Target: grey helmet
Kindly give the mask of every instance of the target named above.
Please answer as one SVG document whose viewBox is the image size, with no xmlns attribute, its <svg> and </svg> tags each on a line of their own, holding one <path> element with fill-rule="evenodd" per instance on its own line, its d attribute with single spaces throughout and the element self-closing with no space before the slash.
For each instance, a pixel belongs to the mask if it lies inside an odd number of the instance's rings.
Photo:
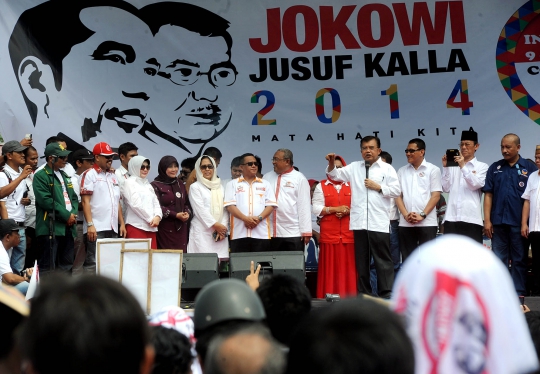
<svg viewBox="0 0 540 374">
<path fill-rule="evenodd" d="M 266 316 L 263 305 L 258 296 L 246 283 L 236 279 L 225 279 L 212 281 L 202 288 L 196 297 L 195 302 L 194 324 L 196 330 L 204 330 L 221 322 L 229 320 L 262 321 Z"/>
</svg>

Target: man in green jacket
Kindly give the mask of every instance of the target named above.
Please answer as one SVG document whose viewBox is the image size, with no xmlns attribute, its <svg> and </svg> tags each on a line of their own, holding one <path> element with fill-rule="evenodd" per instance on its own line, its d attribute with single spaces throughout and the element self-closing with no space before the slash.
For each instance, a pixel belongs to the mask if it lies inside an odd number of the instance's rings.
<svg viewBox="0 0 540 374">
<path fill-rule="evenodd" d="M 61 169 L 66 165 L 67 155 L 71 152 L 55 142 L 47 145 L 45 149 L 46 164 L 44 168 L 35 173 L 33 183 L 36 205 L 36 239 L 42 249 L 38 262 L 40 275 L 44 275 L 54 270 L 71 273 L 74 259 L 74 238 L 76 234 L 76 220 L 78 209 L 78 199 L 70 179 Z M 51 265 L 51 256 L 54 260 Z"/>
</svg>

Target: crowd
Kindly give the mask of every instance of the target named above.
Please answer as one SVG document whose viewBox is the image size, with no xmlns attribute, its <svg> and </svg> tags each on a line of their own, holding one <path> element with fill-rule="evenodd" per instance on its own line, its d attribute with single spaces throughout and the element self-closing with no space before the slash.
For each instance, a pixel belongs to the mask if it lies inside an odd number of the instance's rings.
<svg viewBox="0 0 540 374">
<path fill-rule="evenodd" d="M 37 259 L 42 283 L 30 309 L 7 289 L 0 288 L 0 306 L 6 331 L 0 367 L 19 373 L 22 359 L 24 373 L 102 372 L 175 373 L 279 373 L 318 372 L 350 373 L 361 367 L 365 373 L 529 373 L 539 369 L 533 343 L 540 341 L 539 316 L 530 311 L 525 319 L 516 297 L 525 295 L 525 262 L 529 245 L 532 249 L 534 276 L 538 279 L 540 237 L 538 224 L 540 147 L 536 149 L 535 162 L 520 157 L 520 137 L 510 133 L 501 139 L 502 159 L 489 166 L 475 159 L 479 136 L 473 131 L 462 132 L 459 153 L 452 160 L 443 155 L 441 169 L 425 160 L 426 145 L 422 139 L 409 140 L 405 153 L 409 164 L 395 171 L 390 153 L 382 151 L 379 137 L 364 137 L 360 144 L 362 161 L 347 163 L 342 156 L 328 153 L 325 181 L 309 181 L 294 166 L 292 151 L 279 148 L 272 158 L 273 170 L 263 176 L 261 159 L 249 152 L 232 159 L 230 180 L 217 176 L 222 153 L 211 146 L 199 158 L 179 161 L 171 155 L 160 158 L 156 179 L 147 180 L 152 163 L 133 143 L 122 143 L 117 152 L 104 142 L 71 152 L 61 137 L 48 138 L 44 153 L 45 164 L 38 167 L 39 156 L 30 139 L 6 142 L 2 149 L 5 163 L 0 173 L 0 269 L 3 282 L 25 293 Z M 137 301 L 118 283 L 95 276 L 69 277 L 65 275 L 96 272 L 96 239 L 120 237 L 151 239 L 152 248 L 217 253 L 222 261 L 234 252 L 301 251 L 313 239 L 319 246 L 318 298 L 330 293 L 345 296 L 378 294 L 380 301 L 350 298 L 318 311 L 311 311 L 311 298 L 305 286 L 290 276 L 274 276 L 259 283 L 258 269 L 252 268 L 246 284 L 236 280 L 222 280 L 210 283 L 198 294 L 193 321 L 180 308 L 170 307 L 146 319 Z M 447 236 L 434 240 L 439 230 L 437 211 L 442 192 L 449 193 L 443 229 Z M 483 233 L 492 240 L 493 254 L 480 245 Z M 118 156 L 122 165 L 113 169 L 113 160 Z"/>
<path fill-rule="evenodd" d="M 192 253 L 217 253 L 220 260 L 227 260 L 231 252 L 302 251 L 311 240 L 318 248 L 318 267 L 317 297 L 322 298 L 327 294 L 349 296 L 361 293 L 390 299 L 394 280 L 402 265 L 418 246 L 436 237 L 439 232 L 462 234 L 482 244 L 484 234 L 491 239 L 493 251 L 509 269 L 518 295 L 526 295 L 526 262 L 529 245 L 533 254 L 534 293 L 540 293 L 540 226 L 538 216 L 540 147 L 536 149 L 535 162 L 519 156 L 520 140 L 516 134 L 506 134 L 501 141 L 502 159 L 489 166 L 477 160 L 475 153 L 480 146 L 477 132 L 463 130 L 458 152 L 449 159 L 443 154 L 440 167 L 425 160 L 426 143 L 418 138 L 410 140 L 405 151 L 408 163 L 396 171 L 392 166 L 392 154 L 383 151 L 379 137 L 365 136 L 360 143 L 362 161 L 347 163 L 343 157 L 329 152 L 325 181 L 307 180 L 294 165 L 293 152 L 279 148 L 272 157 L 273 170 L 263 176 L 261 158 L 246 152 L 230 161 L 230 175 L 217 175 L 222 155 L 216 147 L 208 147 L 199 158 L 185 158 L 180 164 L 174 156 L 162 156 L 157 166 L 158 174 L 152 182 L 148 178 L 152 161 L 139 154 L 137 146 L 130 142 L 121 144 L 116 153 L 107 142 L 97 143 L 91 151 L 84 148 L 71 152 L 62 138 L 48 138 L 44 152 L 45 163 L 38 167 L 39 156 L 30 139 L 6 142 L 2 149 L 4 164 L 0 172 L 0 216 L 9 223 L 1 234 L 6 235 L 0 263 L 6 281 L 24 291 L 35 260 L 44 276 L 53 270 L 76 274 L 96 272 L 96 239 L 119 237 L 151 239 L 152 249 L 179 249 Z M 449 193 L 444 222 L 440 225 L 437 209 L 443 192 Z M 120 159 L 120 165 L 113 167 L 113 159 Z M 14 223 L 19 230 L 10 230 Z"/>
</svg>

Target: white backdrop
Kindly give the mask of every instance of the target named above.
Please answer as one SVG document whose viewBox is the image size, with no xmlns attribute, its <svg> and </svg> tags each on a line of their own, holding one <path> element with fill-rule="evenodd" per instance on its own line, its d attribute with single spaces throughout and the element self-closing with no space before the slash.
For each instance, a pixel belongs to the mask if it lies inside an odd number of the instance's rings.
<svg viewBox="0 0 540 374">
<path fill-rule="evenodd" d="M 359 159 L 359 138 L 377 133 L 384 149 L 392 154 L 396 169 L 407 162 L 403 153 L 409 139 L 421 136 L 427 143 L 427 160 L 439 164 L 445 149 L 457 147 L 461 131 L 472 127 L 478 132 L 481 145 L 476 157 L 488 164 L 500 158 L 499 141 L 504 134 L 515 131 L 522 139 L 522 156 L 533 158 L 536 143 L 540 143 L 536 99 L 540 99 L 536 40 L 540 41 L 535 10 L 539 6 L 537 1 L 507 0 L 396 2 L 381 0 L 377 3 L 313 0 L 307 5 L 288 0 L 185 1 L 206 9 L 230 22 L 229 32 L 233 41 L 229 62 L 224 38 L 203 36 L 179 27 L 167 25 L 150 32 L 148 19 L 164 17 L 198 18 L 190 12 L 158 12 L 149 17 L 145 12 L 119 10 L 119 6 L 85 9 L 77 14 L 81 23 L 95 33 L 70 49 L 62 62 L 62 72 L 54 71 L 44 58 L 24 55 L 20 61 L 13 63 L 8 41 L 22 12 L 44 2 L 32 0 L 0 0 L 0 127 L 5 140 L 20 139 L 27 133 L 33 134 L 38 151 L 42 152 L 46 138 L 61 132 L 90 149 L 99 141 L 108 141 L 114 148 L 125 141 L 133 141 L 139 148 L 139 153 L 150 158 L 156 167 L 161 155 L 172 154 L 180 160 L 208 146 L 218 147 L 224 155 L 219 176 L 229 178 L 228 165 L 232 157 L 251 151 L 263 158 L 263 173 L 272 169 L 270 159 L 277 148 L 290 148 L 295 156 L 295 164 L 309 178 L 324 178 L 325 153 L 339 153 L 349 162 Z M 85 142 L 81 132 L 85 119 L 95 120 L 100 114 L 104 118 L 96 135 Z M 459 92 L 451 93 L 458 86 L 463 90 L 468 89 L 468 114 L 458 108 L 448 108 L 449 97 L 455 96 L 455 106 L 467 101 Z M 147 139 L 139 133 L 144 121 L 153 123 L 163 134 L 146 133 Z M 21 92 L 37 107 L 35 127 Z M 382 93 L 397 84 L 399 119 L 396 112 L 391 92 Z M 279 68 L 261 79 L 260 65 L 273 66 Z M 276 103 L 257 122 L 257 115 L 268 103 L 268 97 Z M 133 0 L 134 9 L 140 9 L 156 1 Z M 209 71 L 216 80 L 222 79 L 216 88 L 210 84 Z M 56 39 L 77 33 L 68 28 Z M 289 74 L 285 76 L 282 66 L 290 66 Z M 235 69 L 238 74 L 236 78 L 226 75 Z M 61 87 L 53 78 L 62 76 Z M 512 88 L 510 98 L 503 85 Z M 209 18 L 200 18 L 195 23 L 202 24 Z M 107 41 L 121 43 L 111 48 Z M 201 143 L 191 144 L 192 139 L 202 139 Z M 214 75 L 228 68 L 222 77 Z M 325 92 L 316 105 L 316 96 Z M 132 57 L 126 46 L 135 50 Z M 198 71 L 201 75 L 185 77 Z M 134 93 L 147 95 L 133 98 Z M 516 74 L 511 73 L 515 61 Z"/>
</svg>

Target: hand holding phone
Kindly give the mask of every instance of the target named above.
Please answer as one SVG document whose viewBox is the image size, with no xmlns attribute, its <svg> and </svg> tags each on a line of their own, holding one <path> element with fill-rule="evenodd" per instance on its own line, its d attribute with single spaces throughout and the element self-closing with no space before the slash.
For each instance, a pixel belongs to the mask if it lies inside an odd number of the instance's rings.
<svg viewBox="0 0 540 374">
<path fill-rule="evenodd" d="M 447 149 L 446 154 L 446 166 L 449 167 L 457 167 L 458 165 L 459 164 L 455 161 L 455 157 L 456 157 L 460 155 L 460 153 L 458 149 Z"/>
</svg>

